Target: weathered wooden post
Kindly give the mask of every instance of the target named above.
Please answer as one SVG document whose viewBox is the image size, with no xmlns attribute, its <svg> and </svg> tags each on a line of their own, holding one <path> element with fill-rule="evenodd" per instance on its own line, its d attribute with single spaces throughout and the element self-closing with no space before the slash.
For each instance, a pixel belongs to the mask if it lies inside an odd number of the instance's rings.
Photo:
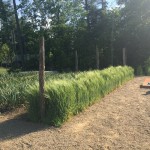
<svg viewBox="0 0 150 150">
<path fill-rule="evenodd" d="M 75 71 L 78 72 L 78 54 L 76 49 L 75 54 Z"/>
<path fill-rule="evenodd" d="M 123 48 L 123 64 L 125 67 L 126 63 L 126 48 Z"/>
<path fill-rule="evenodd" d="M 44 37 L 41 37 L 40 40 L 40 44 L 39 59 L 39 88 L 40 100 L 40 104 L 39 102 L 40 106 L 40 113 L 41 121 L 44 117 L 45 113 L 45 105 L 44 90 L 44 79 L 45 73 L 44 75 L 45 67 L 45 50 Z"/>
<path fill-rule="evenodd" d="M 97 46 L 96 47 L 96 69 L 99 69 L 99 50 Z"/>
</svg>

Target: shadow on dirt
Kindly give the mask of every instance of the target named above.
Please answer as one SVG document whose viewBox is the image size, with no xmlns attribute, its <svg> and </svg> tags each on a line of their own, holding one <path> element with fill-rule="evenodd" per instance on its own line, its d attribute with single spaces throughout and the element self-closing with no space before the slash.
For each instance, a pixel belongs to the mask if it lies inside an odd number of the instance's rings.
<svg viewBox="0 0 150 150">
<path fill-rule="evenodd" d="M 10 119 L 3 122 L 0 122 L 0 141 L 11 139 L 18 137 L 34 132 L 47 129 L 49 127 L 48 125 L 44 125 L 39 123 L 35 123 L 29 122 L 25 116 L 23 115 L 19 116 L 15 117 L 17 118 Z"/>
<path fill-rule="evenodd" d="M 150 95 L 150 91 L 148 91 L 144 94 L 141 95 Z"/>
</svg>

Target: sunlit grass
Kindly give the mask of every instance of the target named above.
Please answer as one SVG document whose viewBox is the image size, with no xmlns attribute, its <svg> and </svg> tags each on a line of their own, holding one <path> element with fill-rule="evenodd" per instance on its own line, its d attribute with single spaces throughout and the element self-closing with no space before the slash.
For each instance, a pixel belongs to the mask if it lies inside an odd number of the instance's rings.
<svg viewBox="0 0 150 150">
<path fill-rule="evenodd" d="M 38 82 L 38 72 L 24 72 L 8 74 L 4 73 L 7 72 L 5 68 L 2 68 L 2 72 L 0 75 L 0 112 L 2 112 L 16 107 L 27 102 L 26 92 L 30 86 L 35 84 L 35 82 Z M 52 73 L 46 72 L 45 75 L 45 81 L 50 80 L 60 79 L 73 78 L 74 74 L 75 73 L 62 74 L 56 73 Z"/>
<path fill-rule="evenodd" d="M 9 70 L 3 67 L 0 67 L 0 74 L 4 74 L 8 72 L 6 71 Z"/>
<path fill-rule="evenodd" d="M 69 74 L 67 75 L 65 79 L 65 75 L 61 78 L 55 78 L 46 80 L 45 91 L 46 108 L 45 113 L 45 117 L 43 118 L 43 122 L 57 126 L 61 125 L 64 122 L 71 116 L 74 115 L 83 110 L 94 103 L 102 97 L 106 95 L 116 88 L 134 77 L 134 72 L 132 68 L 130 67 L 124 67 L 118 66 L 120 67 L 112 67 L 102 70 L 98 70 L 78 73 L 73 75 Z M 39 107 L 40 106 L 39 101 L 39 89 L 38 82 L 35 83 L 37 84 L 32 85 L 27 91 L 27 98 L 29 101 L 29 115 L 31 120 L 34 121 L 38 121 L 40 120 Z"/>
<path fill-rule="evenodd" d="M 45 73 L 45 90 L 46 108 L 45 117 L 43 121 L 49 124 L 52 124 L 56 126 L 60 125 L 69 118 L 69 117 L 78 113 L 94 103 L 99 99 L 127 81 L 133 78 L 134 73 L 132 67 L 124 67 L 118 66 L 120 67 L 111 67 L 103 70 L 99 70 L 75 73 L 66 73 L 62 74 L 56 73 Z M 27 73 L 0 74 L 0 112 L 2 112 L 14 108 L 23 104 L 27 104 L 29 112 L 30 119 L 34 121 L 39 121 L 39 94 L 38 73 L 36 72 L 25 72 Z"/>
</svg>

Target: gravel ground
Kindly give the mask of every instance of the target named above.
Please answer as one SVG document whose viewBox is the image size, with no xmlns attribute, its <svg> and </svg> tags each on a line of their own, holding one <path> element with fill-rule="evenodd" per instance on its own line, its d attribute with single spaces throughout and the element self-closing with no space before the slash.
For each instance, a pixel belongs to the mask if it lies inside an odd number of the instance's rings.
<svg viewBox="0 0 150 150">
<path fill-rule="evenodd" d="M 24 149 L 39 150 L 41 149 L 46 150 L 150 150 L 150 89 L 140 89 L 139 85 L 144 81 L 145 77 L 138 77 L 117 89 L 95 104 L 76 116 L 73 117 L 65 123 L 62 127 L 58 128 L 50 127 L 46 125 L 32 123 L 27 121 L 24 118 L 16 116 L 22 112 L 18 111 L 6 114 L 0 115 L 0 150 L 20 150 Z"/>
</svg>

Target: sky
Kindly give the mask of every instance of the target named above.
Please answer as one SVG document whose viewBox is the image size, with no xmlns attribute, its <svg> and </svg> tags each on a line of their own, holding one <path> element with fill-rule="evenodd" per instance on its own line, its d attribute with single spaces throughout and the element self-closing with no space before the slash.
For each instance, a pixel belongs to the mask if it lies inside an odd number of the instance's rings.
<svg viewBox="0 0 150 150">
<path fill-rule="evenodd" d="M 108 7 L 114 7 L 118 4 L 116 4 L 116 0 L 107 0 L 108 4 Z"/>
<path fill-rule="evenodd" d="M 108 7 L 115 7 L 116 5 L 116 0 L 106 0 L 108 3 Z M 17 5 L 19 2 L 19 0 L 16 0 Z"/>
</svg>

